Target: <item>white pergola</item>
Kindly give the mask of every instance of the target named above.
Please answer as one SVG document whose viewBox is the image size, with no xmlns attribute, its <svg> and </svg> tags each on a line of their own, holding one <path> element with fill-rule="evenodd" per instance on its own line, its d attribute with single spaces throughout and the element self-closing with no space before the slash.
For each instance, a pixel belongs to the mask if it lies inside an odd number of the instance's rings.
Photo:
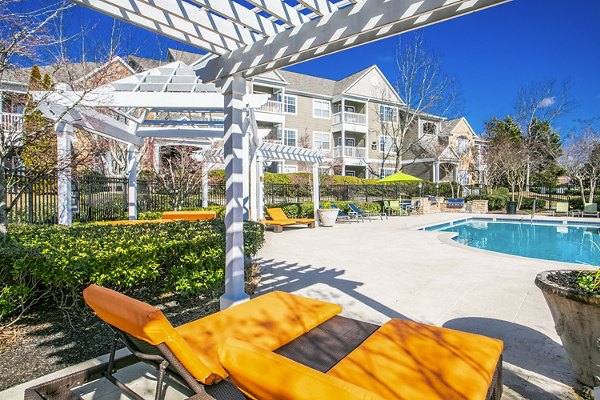
<svg viewBox="0 0 600 400">
<path fill-rule="evenodd" d="M 244 178 L 250 163 L 243 161 L 251 153 L 243 151 L 245 142 L 249 144 L 248 125 L 246 115 L 248 102 L 243 101 L 246 90 L 246 78 L 409 31 L 504 3 L 510 0 L 216 0 L 70 0 L 76 3 L 203 50 L 207 54 L 193 65 L 197 76 L 203 83 L 214 83 L 224 95 L 224 158 L 226 174 L 226 247 L 225 292 L 221 299 L 221 307 L 226 307 L 248 298 L 244 291 L 243 248 Z M 172 95 L 173 102 L 179 101 L 178 95 Z"/>
</svg>

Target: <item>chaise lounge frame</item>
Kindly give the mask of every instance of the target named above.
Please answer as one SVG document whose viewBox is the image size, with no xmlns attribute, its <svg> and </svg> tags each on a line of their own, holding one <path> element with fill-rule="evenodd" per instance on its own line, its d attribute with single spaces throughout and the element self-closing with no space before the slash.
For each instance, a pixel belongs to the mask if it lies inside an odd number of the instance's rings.
<svg viewBox="0 0 600 400">
<path fill-rule="evenodd" d="M 153 346 L 109 325 L 115 333 L 108 362 L 26 389 L 24 400 L 70 400 L 81 399 L 71 390 L 104 377 L 110 381 L 129 397 L 138 400 L 144 399 L 114 375 L 117 371 L 142 361 L 154 367 L 158 371 L 155 396 L 155 400 L 163 400 L 165 395 L 164 384 L 165 375 L 186 386 L 195 393 L 188 400 L 242 400 L 246 398 L 229 379 L 214 385 L 206 386 L 195 380 L 164 343 Z M 380 327 L 377 325 L 344 317 L 337 315 L 289 343 L 279 348 L 274 352 L 325 373 L 355 349 Z M 502 356 L 499 357 L 485 400 L 500 400 L 502 393 Z M 116 359 L 116 350 L 119 342 L 123 343 L 132 353 Z"/>
</svg>

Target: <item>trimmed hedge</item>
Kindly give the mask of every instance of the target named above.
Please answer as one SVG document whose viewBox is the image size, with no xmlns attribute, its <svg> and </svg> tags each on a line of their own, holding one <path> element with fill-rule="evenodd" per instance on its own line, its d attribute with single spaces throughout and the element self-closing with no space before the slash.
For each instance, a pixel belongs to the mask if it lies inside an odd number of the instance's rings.
<svg viewBox="0 0 600 400">
<path fill-rule="evenodd" d="M 55 305 L 64 310 L 79 305 L 81 290 L 92 283 L 122 291 L 149 286 L 155 289 L 174 292 L 187 296 L 209 291 L 221 291 L 223 284 L 225 257 L 225 227 L 222 219 L 212 221 L 190 222 L 184 221 L 162 224 L 120 225 L 81 224 L 70 227 L 51 226 L 11 225 L 6 242 L 0 245 L 0 322 L 13 314 L 18 313 L 41 299 L 53 301 Z M 245 256 L 254 256 L 264 243 L 264 227 L 260 224 L 248 222 L 244 223 Z"/>
<path fill-rule="evenodd" d="M 205 208 L 182 208 L 183 211 L 215 211 L 217 218 L 223 219 L 225 216 L 225 206 L 218 206 L 209 206 Z M 161 219 L 163 211 L 146 211 L 138 213 L 138 220 L 152 220 Z"/>
</svg>

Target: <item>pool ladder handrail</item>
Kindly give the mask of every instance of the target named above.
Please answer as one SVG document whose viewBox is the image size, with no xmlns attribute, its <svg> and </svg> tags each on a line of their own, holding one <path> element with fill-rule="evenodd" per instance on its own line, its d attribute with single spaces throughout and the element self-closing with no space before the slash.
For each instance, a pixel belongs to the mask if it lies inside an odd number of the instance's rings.
<svg viewBox="0 0 600 400">
<path fill-rule="evenodd" d="M 534 196 L 533 202 L 531 218 L 531 221 L 532 223 L 535 216 L 536 204 L 536 199 Z"/>
</svg>

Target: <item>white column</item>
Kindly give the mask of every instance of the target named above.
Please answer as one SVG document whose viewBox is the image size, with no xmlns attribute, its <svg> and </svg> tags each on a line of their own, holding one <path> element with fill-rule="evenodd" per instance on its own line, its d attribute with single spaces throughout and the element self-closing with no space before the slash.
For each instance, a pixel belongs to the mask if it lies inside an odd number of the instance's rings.
<svg viewBox="0 0 600 400">
<path fill-rule="evenodd" d="M 257 220 L 260 221 L 264 219 L 264 160 L 261 154 L 259 153 L 256 158 L 257 180 L 256 184 L 257 184 L 256 202 L 257 210 Z"/>
<path fill-rule="evenodd" d="M 249 182 L 250 174 L 250 135 L 249 133 L 250 129 L 246 111 L 243 111 L 243 125 L 242 133 L 243 131 L 242 150 L 242 173 L 243 177 L 242 181 L 243 185 L 243 220 L 249 220 L 249 211 L 250 205 L 249 201 L 250 195 L 250 180 Z"/>
<path fill-rule="evenodd" d="M 73 127 L 67 123 L 61 122 L 55 125 L 55 130 L 57 134 L 57 151 L 58 159 L 57 163 L 58 175 L 58 224 L 68 226 L 72 225 L 72 193 L 71 170 L 71 135 L 73 131 Z"/>
<path fill-rule="evenodd" d="M 154 138 L 153 145 L 153 166 L 154 172 L 159 173 L 161 161 L 160 158 L 160 143 L 155 139 Z"/>
<path fill-rule="evenodd" d="M 319 177 L 319 163 L 314 163 L 312 167 L 313 181 L 313 199 L 314 217 L 316 225 L 320 224 L 319 223 L 318 212 L 320 200 Z"/>
<path fill-rule="evenodd" d="M 133 144 L 129 144 L 127 150 L 127 163 L 128 185 L 128 210 L 129 220 L 137 220 L 138 211 L 137 202 L 138 193 L 137 186 L 137 174 L 140 155 L 139 148 Z"/>
<path fill-rule="evenodd" d="M 434 182 L 438 183 L 439 181 L 440 183 L 440 164 L 437 160 L 435 163 L 435 178 Z"/>
<path fill-rule="evenodd" d="M 209 167 L 208 163 L 205 162 L 202 166 L 202 173 L 201 177 L 202 181 L 202 207 L 207 209 L 208 205 L 209 182 Z"/>
<path fill-rule="evenodd" d="M 243 98 L 246 88 L 245 79 L 237 75 L 223 81 L 224 107 L 225 116 L 224 127 L 224 149 L 226 184 L 226 209 L 225 218 L 226 240 L 225 292 L 220 299 L 220 309 L 225 309 L 240 302 L 246 301 L 249 297 L 244 291 L 244 267 L 243 206 L 244 196 L 243 173 L 243 134 L 242 130 L 243 124 Z"/>
<path fill-rule="evenodd" d="M 341 148 L 342 166 L 341 175 L 345 176 L 346 174 L 345 161 L 345 127 L 344 120 L 345 104 L 345 100 L 346 99 L 342 98 L 341 103 L 341 127 L 342 125 L 341 134 Z"/>
<path fill-rule="evenodd" d="M 250 140 L 249 146 L 250 152 L 249 157 L 250 161 L 249 165 L 250 173 L 249 185 L 250 208 L 250 219 L 254 221 L 258 221 L 258 209 L 259 205 L 258 196 L 258 187 L 259 173 L 257 164 L 258 160 L 258 154 L 257 147 L 253 140 Z M 259 133 L 255 133 L 256 135 Z"/>
</svg>

